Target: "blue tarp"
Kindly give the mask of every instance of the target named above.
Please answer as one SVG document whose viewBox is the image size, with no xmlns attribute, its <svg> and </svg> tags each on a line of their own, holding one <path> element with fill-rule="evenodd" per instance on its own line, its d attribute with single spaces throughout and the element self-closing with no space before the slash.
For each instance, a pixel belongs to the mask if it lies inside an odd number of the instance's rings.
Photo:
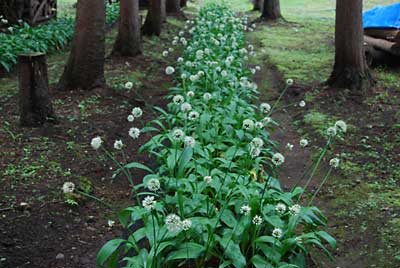
<svg viewBox="0 0 400 268">
<path fill-rule="evenodd" d="M 391 28 L 400 29 L 400 3 L 387 6 L 379 6 L 363 13 L 363 25 L 364 29 L 369 28 Z"/>
</svg>

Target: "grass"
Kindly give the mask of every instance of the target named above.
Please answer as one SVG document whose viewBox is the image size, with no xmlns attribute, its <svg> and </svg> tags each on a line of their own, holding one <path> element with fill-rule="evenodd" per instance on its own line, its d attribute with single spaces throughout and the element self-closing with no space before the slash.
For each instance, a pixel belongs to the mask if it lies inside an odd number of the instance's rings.
<svg viewBox="0 0 400 268">
<path fill-rule="evenodd" d="M 315 82 L 323 82 L 328 78 L 332 68 L 334 56 L 334 31 L 335 1 L 319 0 L 295 0 L 291 1 L 281 1 L 282 11 L 283 16 L 291 23 L 278 23 L 274 25 L 262 26 L 261 35 L 259 30 L 249 36 L 250 40 L 261 42 L 262 46 L 265 47 L 264 52 L 269 55 L 271 62 L 277 66 L 279 71 L 287 78 L 293 78 L 299 83 L 305 84 Z M 382 86 L 400 88 L 400 78 L 398 74 L 398 70 L 392 70 L 382 67 L 374 69 L 374 73 Z M 369 9 L 377 5 L 384 5 L 398 2 L 394 0 L 368 0 L 363 2 L 365 10 Z M 244 0 L 233 0 L 232 7 L 239 11 L 251 10 L 252 6 Z M 257 14 L 253 14 L 252 19 L 256 18 Z"/>
</svg>

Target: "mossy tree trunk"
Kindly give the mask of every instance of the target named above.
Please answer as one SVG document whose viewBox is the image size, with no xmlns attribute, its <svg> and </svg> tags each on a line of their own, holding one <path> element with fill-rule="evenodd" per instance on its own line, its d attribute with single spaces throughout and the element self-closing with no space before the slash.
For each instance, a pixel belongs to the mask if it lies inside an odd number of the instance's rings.
<svg viewBox="0 0 400 268">
<path fill-rule="evenodd" d="M 166 0 L 166 11 L 168 15 L 178 16 L 182 16 L 181 7 L 181 0 Z"/>
<path fill-rule="evenodd" d="M 34 54 L 18 55 L 19 71 L 19 96 L 20 122 L 21 126 L 39 126 L 47 122 L 57 122 L 53 109 L 51 99 L 49 92 L 46 55 L 41 53 Z"/>
<path fill-rule="evenodd" d="M 113 47 L 112 56 L 132 57 L 142 53 L 141 30 L 140 32 L 141 24 L 139 12 L 139 0 L 120 0 L 120 14 L 118 35 Z"/>
<path fill-rule="evenodd" d="M 145 35 L 155 35 L 159 36 L 161 34 L 162 28 L 162 24 L 165 19 L 166 16 L 165 11 L 165 0 L 149 0 L 148 12 L 146 18 L 145 22 L 142 28 L 142 33 Z"/>
<path fill-rule="evenodd" d="M 262 10 L 262 14 L 261 18 L 262 20 L 273 21 L 277 20 L 282 18 L 280 6 L 280 0 L 264 0 L 264 2 Z"/>
<path fill-rule="evenodd" d="M 335 61 L 333 71 L 327 82 L 327 84 L 335 88 L 346 88 L 355 91 L 363 90 L 369 87 L 373 84 L 373 80 L 369 71 L 365 55 L 363 43 L 364 39 L 362 21 L 362 0 L 355 0 L 351 1 L 345 0 L 337 0 L 336 9 L 335 42 Z"/>
<path fill-rule="evenodd" d="M 105 85 L 104 69 L 105 53 L 105 6 L 104 1 L 94 0 L 78 0 L 77 9 L 75 32 L 71 50 L 68 60 L 63 73 L 60 79 L 58 86 L 59 90 L 70 90 L 79 89 L 88 90 L 97 87 L 101 87 Z"/>
</svg>

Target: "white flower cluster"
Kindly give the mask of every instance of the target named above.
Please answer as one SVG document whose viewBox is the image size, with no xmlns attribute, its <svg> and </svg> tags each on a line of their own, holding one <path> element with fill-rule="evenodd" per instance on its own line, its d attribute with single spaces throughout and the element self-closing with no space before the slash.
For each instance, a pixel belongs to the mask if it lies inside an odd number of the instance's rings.
<svg viewBox="0 0 400 268">
<path fill-rule="evenodd" d="M 192 226 L 192 221 L 189 219 L 181 220 L 181 219 L 178 215 L 174 214 L 169 214 L 165 219 L 165 221 L 168 231 L 176 234 L 182 231 L 188 231 Z"/>
</svg>

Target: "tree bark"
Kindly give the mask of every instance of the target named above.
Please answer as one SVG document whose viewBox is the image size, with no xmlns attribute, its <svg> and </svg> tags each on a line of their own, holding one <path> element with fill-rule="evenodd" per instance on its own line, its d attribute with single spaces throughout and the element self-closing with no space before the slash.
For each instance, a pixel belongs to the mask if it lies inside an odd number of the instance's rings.
<svg viewBox="0 0 400 268">
<path fill-rule="evenodd" d="M 166 11 L 168 15 L 179 16 L 183 15 L 182 14 L 180 6 L 180 0 L 166 0 Z"/>
<path fill-rule="evenodd" d="M 149 6 L 148 11 L 145 22 L 142 28 L 142 33 L 149 36 L 151 35 L 155 35 L 159 36 L 161 33 L 162 28 L 162 24 L 164 20 L 163 16 L 165 16 L 165 0 L 149 0 Z"/>
<path fill-rule="evenodd" d="M 78 0 L 75 30 L 75 33 L 69 58 L 58 86 L 59 90 L 70 90 L 79 89 L 88 90 L 97 87 L 101 87 L 105 85 L 104 69 L 105 47 L 105 6 L 103 1 L 95 0 Z"/>
<path fill-rule="evenodd" d="M 264 0 L 254 0 L 254 4 L 253 2 L 254 5 L 253 10 L 257 11 L 256 10 L 262 11 L 263 10 Z"/>
<path fill-rule="evenodd" d="M 277 20 L 282 18 L 280 6 L 280 0 L 264 0 L 264 2 L 262 10 L 262 14 L 261 18 L 262 20 L 273 21 Z"/>
<path fill-rule="evenodd" d="M 47 66 L 47 62 L 45 54 L 39 53 L 34 54 L 19 55 L 18 59 L 19 65 L 19 95 L 20 117 L 20 124 L 23 126 L 38 126 L 43 124 L 46 122 L 57 122 L 52 105 L 51 98 L 49 94 Z"/>
<path fill-rule="evenodd" d="M 133 57 L 142 53 L 141 32 L 140 33 L 141 24 L 139 12 L 139 0 L 120 0 L 120 11 L 119 28 L 118 35 L 113 47 L 112 56 Z"/>
<path fill-rule="evenodd" d="M 373 82 L 367 65 L 363 43 L 364 39 L 362 23 L 362 0 L 354 0 L 350 1 L 346 0 L 337 0 L 336 9 L 335 42 L 335 61 L 333 71 L 327 82 L 327 84 L 335 88 L 345 88 L 357 91 L 365 89 L 371 86 Z"/>
</svg>

